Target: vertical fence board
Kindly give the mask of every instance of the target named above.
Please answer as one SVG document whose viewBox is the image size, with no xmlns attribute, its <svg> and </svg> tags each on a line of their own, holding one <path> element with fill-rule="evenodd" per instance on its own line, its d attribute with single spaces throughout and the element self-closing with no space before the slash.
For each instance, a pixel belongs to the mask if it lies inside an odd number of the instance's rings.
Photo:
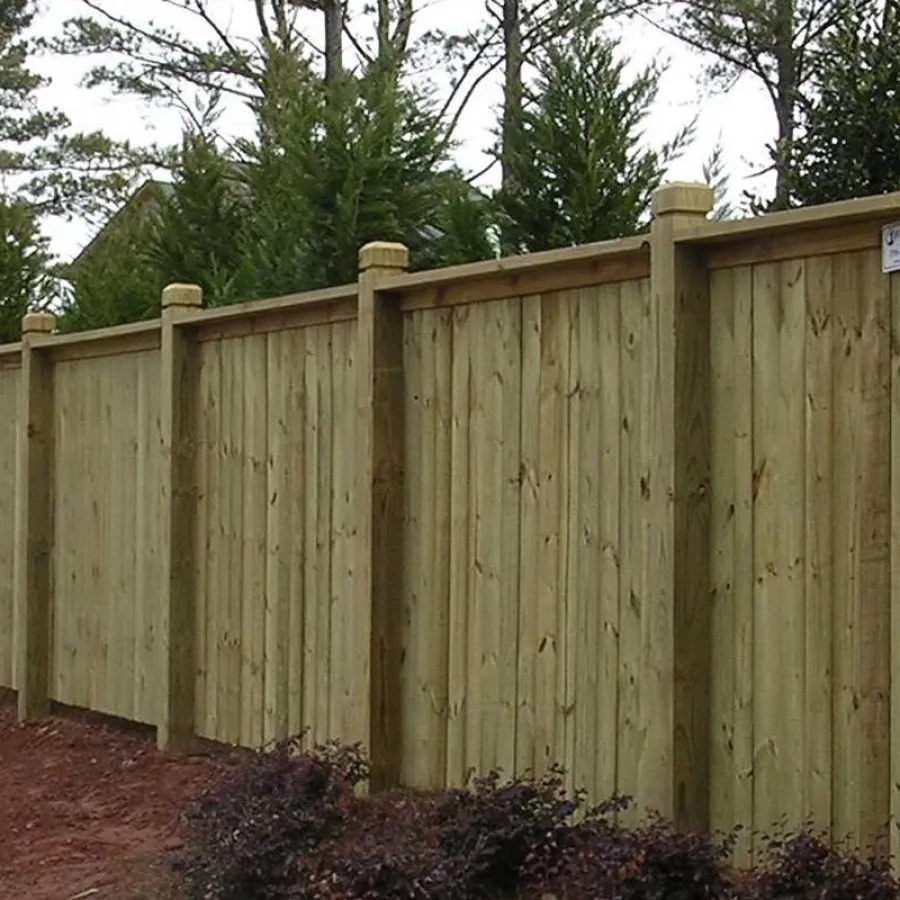
<svg viewBox="0 0 900 900">
<path fill-rule="evenodd" d="M 134 687 L 134 702 L 138 720 L 147 722 L 154 721 L 158 713 L 157 702 L 160 619 L 159 599 L 164 588 L 161 575 L 160 546 L 164 525 L 159 494 L 163 463 L 160 436 L 160 410 L 159 357 L 155 354 L 142 354 L 138 378 L 136 483 L 138 492 L 136 509 L 139 538 L 136 545 L 140 550 L 135 559 L 134 584 L 136 634 L 134 644 L 136 675 Z"/>
<path fill-rule="evenodd" d="M 597 294 L 599 337 L 600 417 L 599 464 L 597 468 L 599 511 L 600 596 L 598 642 L 595 653 L 599 654 L 598 693 L 593 704 L 597 723 L 595 767 L 596 797 L 611 797 L 620 787 L 621 754 L 618 727 L 620 701 L 618 691 L 620 660 L 622 560 L 623 543 L 621 498 L 622 490 L 622 347 L 621 286 L 614 284 L 600 288 Z"/>
<path fill-rule="evenodd" d="M 267 743 L 284 738 L 288 735 L 290 682 L 289 653 L 292 636 L 290 617 L 290 586 L 292 538 L 290 517 L 292 504 L 289 435 L 289 410 L 291 406 L 289 375 L 291 368 L 290 360 L 285 358 L 285 348 L 289 345 L 292 332 L 276 332 L 266 336 L 266 366 L 267 450 L 264 462 L 266 473 L 265 495 L 266 517 L 264 624 L 264 695 L 263 740 Z"/>
<path fill-rule="evenodd" d="M 622 431 L 620 504 L 621 534 L 621 567 L 619 613 L 619 663 L 617 729 L 619 747 L 618 764 L 618 790 L 632 797 L 638 796 L 640 760 L 644 745 L 641 734 L 640 712 L 641 622 L 643 596 L 636 564 L 642 538 L 641 500 L 642 478 L 639 450 L 642 440 L 640 406 L 648 338 L 644 331 L 642 300 L 639 288 L 633 284 L 621 285 L 621 427 Z M 635 807 L 626 812 L 625 821 L 633 822 L 646 811 Z"/>
<path fill-rule="evenodd" d="M 834 718 L 834 774 L 838 786 L 833 805 L 833 827 L 835 838 L 842 840 L 856 832 L 858 789 L 846 789 L 857 777 L 856 764 L 861 736 L 856 722 L 854 681 L 859 655 L 857 618 L 860 602 L 859 556 L 860 494 L 860 442 L 862 438 L 861 354 L 858 340 L 862 330 L 858 275 L 852 256 L 843 255 L 834 259 L 835 371 L 835 421 L 833 439 L 835 471 L 842 473 L 835 483 L 834 506 L 841 513 L 834 519 L 834 578 L 835 582 L 834 635 L 838 650 L 835 655 Z"/>
<path fill-rule="evenodd" d="M 15 673 L 15 624 L 14 583 L 13 576 L 15 553 L 15 498 L 16 476 L 16 450 L 18 415 L 19 368 L 0 365 L 0 572 L 7 573 L 5 577 L 0 577 L 0 687 L 14 688 L 18 685 Z"/>
<path fill-rule="evenodd" d="M 785 816 L 794 823 L 802 817 L 804 728 L 803 719 L 804 527 L 804 395 L 797 387 L 803 383 L 805 337 L 804 266 L 800 261 L 757 266 L 754 277 L 754 475 L 756 481 L 754 546 L 756 587 L 754 717 L 756 751 L 754 808 L 760 828 L 771 829 Z"/>
<path fill-rule="evenodd" d="M 891 685 L 890 698 L 890 812 L 892 820 L 890 850 L 895 861 L 900 853 L 900 757 L 900 517 L 897 512 L 900 508 L 900 273 L 894 273 L 890 278 L 891 324 L 891 445 L 890 451 L 891 469 L 891 581 L 888 612 L 890 616 L 890 668 L 888 673 Z"/>
<path fill-rule="evenodd" d="M 560 710 L 564 687 L 560 682 L 564 676 L 565 594 L 561 524 L 565 507 L 565 476 L 562 462 L 566 421 L 563 397 L 567 364 L 567 317 L 559 294 L 551 293 L 541 297 L 539 469 L 538 474 L 538 510 L 539 536 L 536 604 L 537 608 L 536 646 L 529 652 L 535 652 L 535 770 L 540 775 L 561 758 L 558 754 L 564 740 Z"/>
<path fill-rule="evenodd" d="M 241 522 L 242 571 L 241 676 L 241 744 L 257 748 L 263 744 L 263 705 L 265 689 L 265 633 L 268 488 L 267 484 L 268 426 L 268 408 L 266 335 L 244 338 L 243 359 L 238 361 L 238 366 L 243 372 L 244 415 L 242 441 L 242 477 L 244 491 Z"/>
<path fill-rule="evenodd" d="M 806 442 L 805 535 L 806 623 L 804 667 L 805 677 L 804 722 L 808 737 L 805 752 L 804 815 L 822 829 L 830 827 L 831 807 L 831 741 L 821 739 L 832 732 L 832 648 L 833 584 L 832 551 L 833 493 L 832 440 L 834 398 L 833 391 L 833 287 L 831 259 L 821 257 L 809 259 L 806 264 L 806 308 L 805 438 Z"/>
<path fill-rule="evenodd" d="M 449 682 L 447 736 L 447 779 L 449 783 L 464 784 L 468 778 L 466 751 L 468 707 L 472 699 L 466 677 L 468 666 L 468 603 L 471 560 L 469 544 L 470 492 L 471 467 L 469 457 L 471 414 L 471 331 L 468 320 L 472 309 L 464 306 L 453 310 L 451 377 L 452 385 L 451 408 L 451 445 L 449 610 L 448 625 L 448 674 Z"/>
<path fill-rule="evenodd" d="M 541 344 L 542 340 L 541 299 L 538 295 L 522 299 L 522 372 L 521 379 L 522 401 L 520 429 L 521 434 L 520 499 L 520 559 L 517 685 L 516 746 L 516 771 L 533 770 L 536 763 L 537 743 L 537 679 L 536 652 L 540 639 L 537 634 L 540 597 L 538 590 L 538 573 L 540 538 L 540 483 L 541 373 Z"/>
<path fill-rule="evenodd" d="M 425 446 L 434 426 L 429 408 L 432 404 L 433 347 L 423 339 L 428 327 L 427 312 L 420 316 L 405 317 L 404 326 L 404 367 L 406 392 L 405 427 L 407 476 L 404 480 L 404 506 L 406 513 L 404 533 L 404 558 L 407 562 L 402 619 L 403 652 L 401 674 L 402 704 L 407 713 L 401 755 L 404 766 L 400 773 L 405 783 L 430 788 L 431 757 L 435 749 L 435 737 L 432 733 L 435 715 L 429 695 L 433 686 L 430 678 L 429 655 L 435 650 L 430 625 L 433 608 L 429 594 L 428 537 L 426 533 L 433 504 L 433 467 Z M 436 740 L 442 744 L 445 736 L 437 736 Z"/>
<path fill-rule="evenodd" d="M 315 677 L 305 669 L 305 647 L 307 636 L 307 608 L 313 605 L 314 596 L 306 593 L 306 572 L 310 564 L 308 537 L 311 527 L 306 517 L 309 484 L 306 478 L 309 447 L 308 408 L 306 389 L 306 364 L 310 335 L 309 329 L 290 331 L 282 336 L 281 369 L 283 380 L 280 385 L 273 385 L 271 390 L 287 396 L 287 421 L 282 437 L 284 448 L 284 489 L 289 492 L 288 518 L 282 520 L 287 530 L 281 534 L 281 542 L 289 557 L 289 608 L 287 614 L 288 635 L 284 638 L 288 645 L 287 727 L 290 734 L 300 734 L 310 723 L 310 712 L 305 700 L 308 683 Z"/>
<path fill-rule="evenodd" d="M 443 310 L 433 313 L 434 342 L 433 383 L 432 440 L 422 444 L 422 454 L 433 459 L 433 501 L 431 517 L 428 587 L 428 597 L 433 609 L 429 643 L 433 654 L 432 671 L 433 693 L 431 697 L 433 746 L 428 780 L 431 785 L 444 786 L 448 762 L 448 721 L 450 698 L 449 668 L 450 620 L 450 579 L 451 575 L 450 544 L 453 462 L 451 436 L 453 405 L 451 376 L 453 325 L 452 311 Z"/>
<path fill-rule="evenodd" d="M 860 703 L 858 725 L 862 737 L 861 754 L 857 764 L 860 801 L 859 819 L 854 836 L 859 846 L 882 845 L 887 836 L 890 791 L 889 768 L 890 619 L 887 601 L 890 591 L 890 314 L 890 283 L 879 270 L 880 252 L 871 249 L 857 254 L 863 325 L 860 346 L 863 363 L 861 386 L 864 442 L 861 449 L 860 570 L 860 659 L 856 690 Z"/>
<path fill-rule="evenodd" d="M 570 357 L 575 393 L 573 398 L 571 470 L 574 474 L 572 496 L 578 499 L 570 544 L 574 565 L 570 567 L 571 590 L 577 609 L 571 620 L 571 656 L 570 675 L 574 692 L 571 775 L 573 785 L 596 795 L 597 788 L 596 756 L 608 751 L 608 735 L 604 729 L 602 715 L 598 718 L 598 693 L 601 688 L 600 675 L 608 649 L 602 638 L 602 588 L 600 576 L 603 550 L 600 544 L 600 447 L 606 424 L 603 420 L 600 393 L 600 330 L 599 323 L 601 299 L 596 290 L 585 289 L 578 294 L 576 342 Z"/>
<path fill-rule="evenodd" d="M 735 674 L 734 717 L 733 722 L 734 760 L 733 815 L 731 825 L 755 822 L 753 802 L 755 740 L 753 706 L 754 667 L 754 574 L 753 361 L 753 272 L 750 266 L 736 269 L 734 283 L 734 313 L 733 336 L 736 392 L 733 397 L 735 477 L 734 496 L 734 584 L 732 593 L 734 605 L 733 636 Z M 747 826 L 739 835 L 735 850 L 736 861 L 743 864 L 749 863 L 752 850 L 752 836 Z"/>
<path fill-rule="evenodd" d="M 200 555 L 197 564 L 202 573 L 195 582 L 202 586 L 204 595 L 198 608 L 204 609 L 204 618 L 198 621 L 198 630 L 203 630 L 204 638 L 198 637 L 198 668 L 201 674 L 197 687 L 198 704 L 195 717 L 199 735 L 210 740 L 217 737 L 219 690 L 223 680 L 220 676 L 221 608 L 224 558 L 223 553 L 222 506 L 225 500 L 221 474 L 221 440 L 223 409 L 226 398 L 221 389 L 221 350 L 218 342 L 202 343 L 199 348 L 199 391 L 197 444 L 198 450 L 198 480 L 199 498 L 196 526 L 199 530 L 195 544 Z"/>
<path fill-rule="evenodd" d="M 724 830 L 732 825 L 735 808 L 735 695 L 736 691 L 735 638 L 735 599 L 736 455 L 733 450 L 737 428 L 736 338 L 735 271 L 719 270 L 710 275 L 711 319 L 711 383 L 713 464 L 711 475 L 711 528 L 710 578 L 712 613 L 711 665 L 717 676 L 713 679 L 710 710 L 710 825 L 713 830 Z"/>
</svg>

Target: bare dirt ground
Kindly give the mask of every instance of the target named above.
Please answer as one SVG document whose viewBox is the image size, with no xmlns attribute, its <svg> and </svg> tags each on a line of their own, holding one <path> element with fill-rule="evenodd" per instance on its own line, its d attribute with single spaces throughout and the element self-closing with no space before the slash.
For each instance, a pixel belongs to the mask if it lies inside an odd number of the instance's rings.
<svg viewBox="0 0 900 900">
<path fill-rule="evenodd" d="M 17 725 L 14 697 L 0 692 L 0 900 L 75 900 L 120 900 L 176 896 L 170 885 L 170 861 L 184 838 L 179 814 L 236 757 L 221 749 L 193 756 L 165 757 L 156 751 L 152 731 L 71 711 L 56 711 L 50 719 Z"/>
</svg>

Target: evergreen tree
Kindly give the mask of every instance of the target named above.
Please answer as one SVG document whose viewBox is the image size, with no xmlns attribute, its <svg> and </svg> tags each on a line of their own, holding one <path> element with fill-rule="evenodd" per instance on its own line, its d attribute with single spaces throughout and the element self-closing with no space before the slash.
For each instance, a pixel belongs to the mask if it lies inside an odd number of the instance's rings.
<svg viewBox="0 0 900 900">
<path fill-rule="evenodd" d="M 243 230 L 247 213 L 246 191 L 240 170 L 216 147 L 212 137 L 193 129 L 186 132 L 172 182 L 161 202 L 151 228 L 149 259 L 159 278 L 168 283 L 185 282 L 201 285 L 208 304 L 217 305 L 233 299 L 240 262 Z"/>
<path fill-rule="evenodd" d="M 268 76 L 279 82 L 256 108 L 258 127 L 256 139 L 243 145 L 249 213 L 245 230 L 243 292 L 252 296 L 269 296 L 356 280 L 359 247 L 372 240 L 397 240 L 409 246 L 413 266 L 462 261 L 491 252 L 488 242 L 473 235 L 463 239 L 459 221 L 475 211 L 465 209 L 469 199 L 467 187 L 451 163 L 452 146 L 428 98 L 401 85 L 394 76 L 374 66 L 356 77 L 348 75 L 335 84 L 323 84 L 297 56 L 274 55 Z M 440 245 L 447 253 L 441 260 Z"/>
<path fill-rule="evenodd" d="M 802 115 L 792 157 L 791 187 L 794 201 L 802 205 L 811 205 L 900 190 L 900 5 L 894 0 L 884 0 L 883 4 L 868 3 L 848 12 L 825 45 L 811 92 L 813 96 Z"/>
<path fill-rule="evenodd" d="M 872 0 L 676 0 L 644 7 L 663 11 L 653 22 L 664 31 L 675 36 L 710 60 L 707 72 L 710 86 L 728 90 L 741 76 L 748 76 L 761 84 L 771 101 L 776 125 L 776 139 L 768 149 L 775 178 L 774 196 L 770 198 L 748 197 L 755 212 L 790 207 L 790 170 L 801 96 L 816 72 L 820 48 L 850 4 Z"/>
<path fill-rule="evenodd" d="M 68 332 L 112 326 L 155 318 L 160 315 L 161 292 L 166 282 L 153 263 L 151 256 L 154 236 L 152 215 L 143 207 L 123 210 L 75 264 L 63 267 L 62 274 L 69 281 L 70 290 L 58 320 L 59 330 Z M 158 204 L 163 200 L 162 186 L 156 185 L 149 189 L 154 195 L 152 202 Z"/>
<path fill-rule="evenodd" d="M 59 113 L 41 111 L 35 94 L 46 82 L 29 67 L 29 45 L 25 35 L 33 20 L 33 5 L 25 0 L 9 0 L 0 5 L 0 172 L 5 176 L 17 173 L 26 168 L 34 147 L 49 138 L 66 121 Z M 52 290 L 49 273 L 50 259 L 47 243 L 40 235 L 36 207 L 17 195 L 28 193 L 19 182 L 14 193 L 0 192 L 0 342 L 17 341 L 21 334 L 21 318 L 31 307 L 49 301 Z"/>
<path fill-rule="evenodd" d="M 21 338 L 21 320 L 28 311 L 45 306 L 53 297 L 55 292 L 50 270 L 50 260 L 47 240 L 40 235 L 35 215 L 27 205 L 18 202 L 0 199 L 0 343 L 16 342 Z"/>
<path fill-rule="evenodd" d="M 660 74 L 654 67 L 646 70 L 629 83 L 624 76 L 625 62 L 616 58 L 616 44 L 597 29 L 592 15 L 580 13 L 567 37 L 549 42 L 532 61 L 538 73 L 534 83 L 526 87 L 519 133 L 508 159 L 517 190 L 512 194 L 500 193 L 499 200 L 504 218 L 504 252 L 530 252 L 621 237 L 638 232 L 647 221 L 652 194 L 661 181 L 668 162 L 680 151 L 692 131 L 688 128 L 658 150 L 642 147 L 642 125 L 656 96 Z"/>
</svg>

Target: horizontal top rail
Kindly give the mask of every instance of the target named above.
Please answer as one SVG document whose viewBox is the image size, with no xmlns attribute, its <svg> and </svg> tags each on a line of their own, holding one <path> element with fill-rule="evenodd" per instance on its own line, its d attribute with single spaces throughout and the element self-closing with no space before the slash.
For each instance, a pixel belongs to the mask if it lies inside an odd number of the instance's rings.
<svg viewBox="0 0 900 900">
<path fill-rule="evenodd" d="M 379 289 L 398 294 L 401 309 L 408 310 L 456 305 L 502 298 L 511 296 L 536 294 L 649 276 L 649 238 L 646 234 L 633 237 L 577 246 L 394 276 L 384 280 Z"/>
<path fill-rule="evenodd" d="M 195 330 L 199 341 L 259 334 L 280 330 L 355 320 L 358 288 L 356 283 L 262 300 L 252 301 L 199 310 L 185 323 Z"/>
<path fill-rule="evenodd" d="M 0 345 L 0 368 L 16 368 L 20 366 L 22 345 L 20 341 L 16 343 L 6 344 Z"/>
<path fill-rule="evenodd" d="M 77 359 L 112 355 L 158 349 L 161 341 L 161 319 L 154 319 L 103 328 L 63 334 L 35 334 L 32 338 L 33 345 L 43 348 L 50 352 L 55 360 Z"/>
<path fill-rule="evenodd" d="M 900 221 L 900 191 L 890 194 L 844 201 L 792 210 L 782 211 L 735 221 L 711 221 L 675 231 L 675 242 L 705 249 L 710 269 L 812 256 L 879 248 L 881 239 L 881 226 L 896 218 Z"/>
</svg>

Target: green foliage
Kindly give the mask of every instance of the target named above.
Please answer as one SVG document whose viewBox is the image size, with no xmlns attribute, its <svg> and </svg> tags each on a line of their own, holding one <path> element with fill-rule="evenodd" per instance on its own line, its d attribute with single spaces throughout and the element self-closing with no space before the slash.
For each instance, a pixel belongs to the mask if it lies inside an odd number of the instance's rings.
<svg viewBox="0 0 900 900">
<path fill-rule="evenodd" d="M 414 93 L 375 68 L 328 87 L 312 75 L 301 59 L 272 55 L 268 77 L 278 81 L 256 108 L 258 127 L 256 140 L 242 145 L 250 210 L 245 231 L 243 293 L 248 296 L 264 296 L 355 281 L 360 247 L 371 240 L 397 240 L 409 246 L 413 266 L 463 261 L 491 254 L 484 229 L 465 236 L 463 228 L 485 220 L 482 207 L 470 200 L 463 181 L 450 164 L 452 147 L 427 96 Z"/>
<path fill-rule="evenodd" d="M 58 319 L 59 330 L 67 332 L 104 327 L 159 317 L 161 292 L 165 282 L 152 262 L 153 232 L 153 218 L 143 203 L 122 212 L 79 260 L 65 269 L 64 274 L 70 281 L 70 294 Z M 161 198 L 159 190 L 148 189 L 151 194 L 148 204 L 159 203 Z"/>
<path fill-rule="evenodd" d="M 35 145 L 45 140 L 66 121 L 60 113 L 41 110 L 36 99 L 37 92 L 46 82 L 29 67 L 30 46 L 24 35 L 31 26 L 34 15 L 33 4 L 27 0 L 9 0 L 0 5 L 0 174 L 16 173 L 35 153 Z M 19 185 L 15 199 L 0 195 L 0 342 L 19 340 L 22 316 L 33 306 L 47 302 L 52 292 L 52 282 L 49 274 L 50 258 L 47 243 L 40 235 L 36 209 L 28 201 L 29 193 Z"/>
<path fill-rule="evenodd" d="M 892 0 L 888 0 L 888 8 L 880 11 L 875 3 L 847 13 L 825 46 L 816 76 L 813 99 L 802 115 L 792 161 L 791 185 L 794 201 L 802 205 L 811 205 L 900 190 L 900 13 L 891 14 Z"/>
<path fill-rule="evenodd" d="M 36 92 L 47 84 L 45 80 L 28 67 L 30 45 L 24 35 L 31 26 L 34 18 L 34 6 L 31 0 L 6 0 L 0 6 L 0 142 L 18 147 L 36 139 L 46 138 L 67 121 L 60 113 L 40 110 L 36 98 Z M 25 151 L 7 151 L 3 162 L 7 164 L 20 161 L 26 156 Z"/>
<path fill-rule="evenodd" d="M 47 240 L 40 235 L 34 213 L 26 204 L 0 198 L 0 344 L 18 341 L 21 336 L 21 322 L 24 315 L 31 309 L 46 305 L 53 295 L 53 283 L 49 274 L 50 262 Z"/>
<path fill-rule="evenodd" d="M 209 304 L 217 305 L 228 301 L 232 295 L 242 247 L 242 231 L 247 212 L 246 193 L 238 172 L 230 160 L 217 149 L 211 138 L 196 131 L 190 131 L 185 135 L 172 183 L 163 196 L 152 222 L 149 252 L 149 259 L 159 278 L 165 282 L 186 282 L 200 285 Z"/>
<path fill-rule="evenodd" d="M 785 63 L 791 66 L 798 86 L 812 73 L 811 66 L 819 40 L 837 19 L 850 0 L 679 0 L 666 6 L 671 26 L 682 40 L 695 49 L 712 55 L 707 74 L 712 86 L 728 89 L 742 73 L 750 73 L 767 84 L 777 85 L 784 74 L 781 70 Z"/>
<path fill-rule="evenodd" d="M 776 123 L 776 140 L 767 148 L 775 178 L 774 198 L 765 198 L 748 194 L 751 209 L 757 213 L 790 206 L 789 171 L 799 98 L 816 71 L 821 47 L 845 10 L 857 0 L 679 0 L 674 3 L 660 5 L 666 12 L 660 28 L 684 41 L 689 47 L 706 55 L 710 62 L 707 68 L 708 87 L 728 89 L 744 74 L 760 82 L 771 100 Z"/>
<path fill-rule="evenodd" d="M 647 220 L 652 193 L 661 181 L 667 164 L 680 152 L 691 132 L 688 128 L 658 150 L 642 147 L 642 125 L 657 94 L 660 72 L 650 67 L 629 83 L 624 76 L 625 62 L 616 58 L 617 44 L 598 30 L 587 16 L 563 39 L 551 41 L 532 62 L 539 73 L 534 83 L 526 87 L 522 116 L 513 145 L 507 149 L 515 190 L 499 196 L 504 219 L 504 250 L 515 252 L 537 251 L 631 235 L 640 230 Z"/>
<path fill-rule="evenodd" d="M 31 65 L 33 57 L 43 44 L 29 37 L 38 6 L 31 0 L 6 0 L 0 7 L 0 174 L 14 177 L 18 199 L 28 203 L 40 215 L 108 215 L 133 187 L 137 173 L 141 168 L 161 160 L 163 155 L 156 147 L 138 150 L 127 143 L 117 143 L 98 132 L 86 134 L 71 132 L 69 118 L 60 110 L 42 108 L 38 91 L 49 86 L 50 81 L 36 72 Z"/>
<path fill-rule="evenodd" d="M 326 87 L 301 58 L 272 52 L 264 98 L 253 105 L 258 124 L 255 140 L 239 144 L 239 155 L 222 153 L 202 130 L 189 130 L 176 157 L 173 184 L 160 188 L 149 204 L 134 203 L 95 244 L 73 273 L 73 294 L 62 321 L 65 328 L 94 328 L 158 314 L 160 288 L 174 280 L 200 284 L 209 304 L 274 296 L 356 280 L 359 248 L 370 240 L 398 240 L 409 246 L 414 265 L 435 266 L 493 256 L 489 235 L 493 211 L 485 198 L 473 194 L 450 162 L 450 145 L 427 103 L 374 71 Z"/>
<path fill-rule="evenodd" d="M 736 211 L 735 207 L 728 199 L 729 181 L 723 157 L 723 149 L 720 137 L 703 166 L 703 181 L 713 189 L 714 195 L 714 205 L 709 217 L 710 219 L 719 221 L 734 218 Z"/>
</svg>

